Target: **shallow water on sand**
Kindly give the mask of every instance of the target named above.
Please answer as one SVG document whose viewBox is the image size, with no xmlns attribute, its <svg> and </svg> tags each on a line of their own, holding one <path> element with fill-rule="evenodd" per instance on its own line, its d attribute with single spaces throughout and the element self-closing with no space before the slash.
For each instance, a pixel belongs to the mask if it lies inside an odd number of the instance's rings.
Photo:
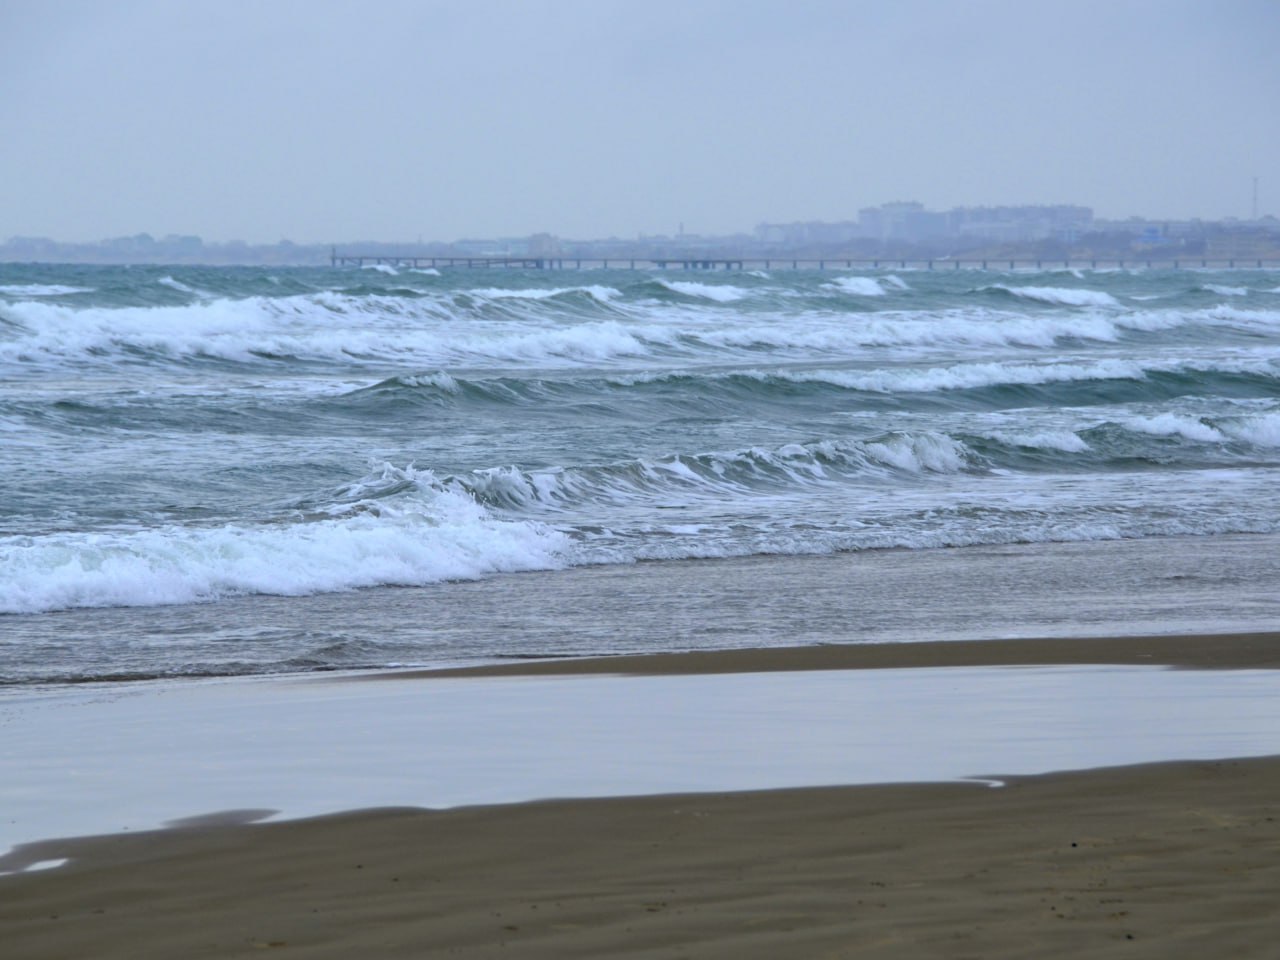
<svg viewBox="0 0 1280 960">
<path fill-rule="evenodd" d="M 940 781 L 1169 760 L 1280 753 L 1280 671 L 1178 671 L 1147 667 L 1001 667 L 678 676 L 364 680 L 285 679 L 113 685 L 44 691 L 29 687 L 1 703 L 0 847 L 50 837 L 154 828 L 174 819 L 237 809 L 268 808 L 292 817 L 377 806 L 443 807 L 549 798 L 760 789 L 833 784 Z"/>
<path fill-rule="evenodd" d="M 1280 536 L 1245 536 L 972 547 L 959 550 L 881 551 L 812 557 L 761 557 L 586 567 L 412 588 L 388 588 L 296 598 L 244 597 L 210 604 L 72 611 L 6 619 L 13 629 L 0 639 L 12 682 L 55 682 L 73 679 L 248 674 L 451 664 L 511 658 L 646 653 L 730 647 L 1017 637 L 1268 631 L 1280 621 Z"/>
</svg>

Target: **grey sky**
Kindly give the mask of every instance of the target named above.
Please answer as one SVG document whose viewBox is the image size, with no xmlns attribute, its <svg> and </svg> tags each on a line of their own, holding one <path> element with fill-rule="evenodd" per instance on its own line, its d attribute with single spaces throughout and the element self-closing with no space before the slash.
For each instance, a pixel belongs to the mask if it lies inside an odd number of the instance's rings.
<svg viewBox="0 0 1280 960">
<path fill-rule="evenodd" d="M 310 0 L 0 0 L 0 239 L 17 234 L 81 241 L 144 231 L 259 242 L 440 239 L 552 232 L 570 238 L 686 231 L 728 234 L 768 221 L 854 218 L 859 207 L 910 198 L 930 206 L 1066 202 L 1091 205 L 1100 217 L 1248 217 L 1253 176 L 1259 177 L 1261 213 L 1280 213 L 1280 0 L 971 0 L 967 2 L 816 0 L 488 0 L 381 0 L 376 4 Z"/>
</svg>

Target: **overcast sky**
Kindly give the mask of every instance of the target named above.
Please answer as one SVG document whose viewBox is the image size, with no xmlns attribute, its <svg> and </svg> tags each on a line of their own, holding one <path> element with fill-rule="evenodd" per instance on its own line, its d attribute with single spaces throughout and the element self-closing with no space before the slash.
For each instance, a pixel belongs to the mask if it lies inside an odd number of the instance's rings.
<svg viewBox="0 0 1280 960">
<path fill-rule="evenodd" d="M 1102 217 L 1248 217 L 1257 176 L 1261 212 L 1280 215 L 1280 0 L 777 0 L 378 0 L 0 0 L 0 237 L 35 234 L 73 242 L 134 233 L 196 233 L 211 241 L 447 240 L 550 232 L 570 239 L 660 233 L 748 232 L 760 221 L 856 219 L 859 207 L 915 199 L 930 207 L 1064 202 L 1089 205 Z"/>
</svg>

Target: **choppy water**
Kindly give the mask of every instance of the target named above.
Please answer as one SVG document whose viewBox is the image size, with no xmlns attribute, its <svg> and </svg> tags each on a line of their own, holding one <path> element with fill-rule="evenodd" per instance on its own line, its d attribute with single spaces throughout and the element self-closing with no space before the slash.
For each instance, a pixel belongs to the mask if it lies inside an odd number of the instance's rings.
<svg viewBox="0 0 1280 960">
<path fill-rule="evenodd" d="M 1195 583 L 1197 556 L 1214 565 L 1212 603 L 1166 606 L 1135 624 L 1142 631 L 1274 626 L 1280 510 L 1280 272 L 1138 272 L 656 273 L 76 267 L 0 265 L 0 680 L 16 681 L 282 670 L 697 645 L 903 637 L 927 624 L 946 635 L 1070 630 L 1052 584 L 1024 583 L 1018 601 L 982 620 L 1012 567 L 1072 561 L 1098 577 L 1088 602 L 1124 626 L 1126 604 L 1157 588 L 1120 576 L 1173 553 L 1190 559 L 1171 576 Z M 816 600 L 773 620 L 766 588 Z M 705 597 L 696 617 L 664 624 L 684 590 Z M 881 580 L 919 588 L 906 611 L 900 590 L 876 593 Z M 617 596 L 643 584 L 647 605 L 617 607 Z M 828 596 L 833 579 L 851 577 L 846 608 Z M 957 571 L 977 568 L 968 593 L 956 592 Z M 726 569 L 741 574 L 715 594 Z"/>
</svg>

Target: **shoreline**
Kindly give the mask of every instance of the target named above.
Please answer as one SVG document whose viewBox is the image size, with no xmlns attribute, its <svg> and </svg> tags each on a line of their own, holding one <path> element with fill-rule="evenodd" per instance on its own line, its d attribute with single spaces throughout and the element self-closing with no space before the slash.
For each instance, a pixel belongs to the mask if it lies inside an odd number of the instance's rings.
<svg viewBox="0 0 1280 960">
<path fill-rule="evenodd" d="M 725 674 L 729 673 L 967 667 L 1090 665 L 1164 666 L 1183 669 L 1280 669 L 1280 631 L 1103 637 L 1062 637 L 844 644 L 786 647 L 752 647 L 643 654 L 536 659 L 469 666 L 375 671 L 351 674 L 343 679 L 397 680 L 438 679 L 476 677 L 604 675 L 644 676 Z"/>
<path fill-rule="evenodd" d="M 130 959 L 140 954 L 219 960 L 277 950 L 308 960 L 344 960 L 350 956 L 487 958 L 702 957 L 1022 958 L 1032 951 L 1049 955 L 1184 960 L 1217 954 L 1269 958 L 1280 930 L 1273 900 L 1280 878 L 1280 753 L 1250 757 L 1149 762 L 1029 775 L 973 770 L 1001 781 L 885 783 L 605 796 L 452 806 L 445 809 L 370 807 L 314 817 L 257 823 L 272 810 L 228 809 L 158 829 L 25 842 L 0 858 L 0 879 L 0 932 L 11 951 L 27 960 L 80 956 Z M 925 643 L 765 649 L 515 663 L 483 667 L 350 676 L 256 685 L 259 704 L 283 704 L 294 721 L 309 697 L 326 713 L 342 702 L 404 719 L 406 704 L 448 701 L 449 696 L 527 686 L 501 677 L 545 675 L 534 686 L 562 693 L 571 683 L 635 691 L 712 674 L 814 672 L 814 681 L 795 676 L 796 692 L 815 690 L 850 671 L 912 667 L 965 667 L 1097 664 L 1168 666 L 1215 671 L 1262 671 L 1280 664 L 1280 632 L 1226 635 Z M 246 706 L 245 689 L 209 690 L 213 717 Z M 584 724 L 563 699 L 551 695 L 543 712 L 568 729 Z M 467 684 L 373 687 L 366 680 L 443 680 L 453 677 Z M 618 709 L 624 720 L 654 705 L 633 693 Z M 1050 762 L 1069 763 L 1058 741 L 1040 740 Z M 613 763 L 645 763 L 611 739 Z M 332 775 L 352 776 L 357 766 L 353 756 L 335 763 Z M 404 766 L 423 762 L 397 746 L 388 754 Z M 137 716 L 163 722 L 165 711 L 151 702 Z M 916 732 L 934 741 L 949 731 L 930 725 Z M 1012 674 L 1024 696 L 1032 673 Z M 909 755 L 935 744 L 907 739 Z M 1103 701 L 1069 701 L 1083 713 Z M 770 763 L 758 743 L 754 762 Z"/>
<path fill-rule="evenodd" d="M 1173 958 L 1270 956 L 1280 926 L 1273 895 L 1280 882 L 1280 756 L 1242 760 L 1167 763 L 1010 779 L 1002 790 L 963 784 L 888 785 L 544 802 L 435 811 L 388 809 L 261 825 L 210 824 L 178 830 L 44 842 L 25 851 L 42 859 L 71 856 L 72 864 L 55 870 L 0 876 L 0 927 L 10 948 L 27 960 L 67 956 L 132 957 L 142 953 L 193 958 L 257 957 L 266 948 L 305 958 L 516 955 L 522 957 L 1022 957 L 1033 951 L 1058 956 Z"/>
</svg>

